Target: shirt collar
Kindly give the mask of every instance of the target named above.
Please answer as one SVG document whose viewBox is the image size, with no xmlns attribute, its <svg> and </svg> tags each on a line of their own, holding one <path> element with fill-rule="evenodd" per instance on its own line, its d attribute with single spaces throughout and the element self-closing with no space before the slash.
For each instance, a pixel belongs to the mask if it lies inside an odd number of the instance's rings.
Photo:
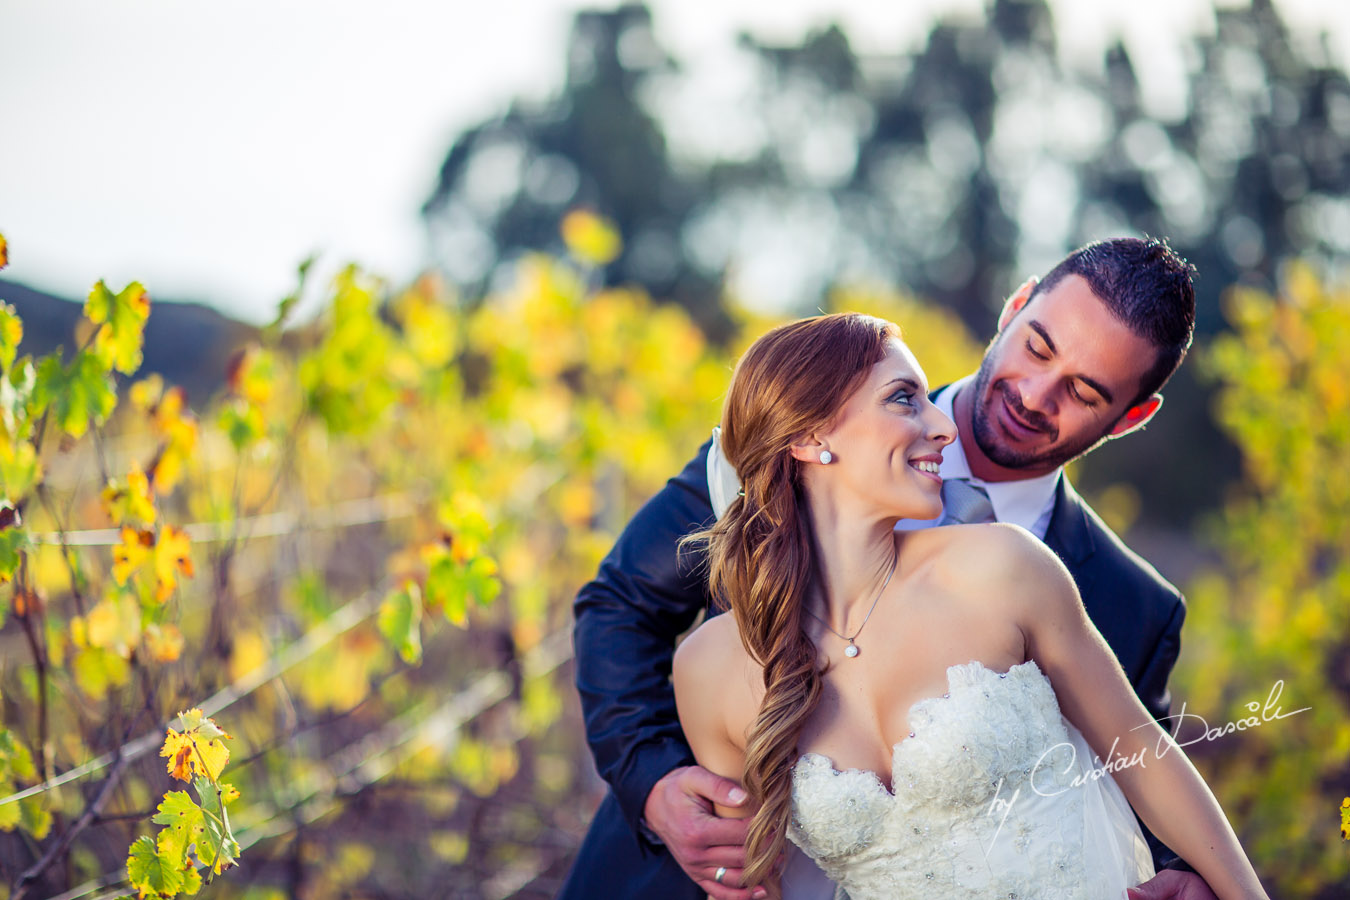
<svg viewBox="0 0 1350 900">
<path fill-rule="evenodd" d="M 1044 533 L 1038 533 L 1037 525 L 1048 521 L 1046 514 L 1054 504 L 1057 485 L 1063 471 L 1062 466 L 1036 477 L 1011 481 L 989 482 L 973 476 L 958 432 L 950 445 L 944 448 L 940 474 L 943 479 L 964 478 L 984 488 L 988 495 L 998 521 L 1020 525 L 1043 539 Z M 953 383 L 939 393 L 934 403 L 937 408 L 954 421 L 953 405 L 956 394 L 970 384 L 974 376 L 970 375 Z"/>
</svg>

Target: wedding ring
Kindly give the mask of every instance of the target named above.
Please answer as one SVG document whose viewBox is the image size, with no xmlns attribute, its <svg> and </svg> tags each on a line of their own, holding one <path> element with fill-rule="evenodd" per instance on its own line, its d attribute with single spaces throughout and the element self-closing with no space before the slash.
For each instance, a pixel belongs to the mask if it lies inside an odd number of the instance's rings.
<svg viewBox="0 0 1350 900">
<path fill-rule="evenodd" d="M 723 879 L 728 869 L 724 866 L 719 866 L 716 871 L 713 880 L 719 884 L 723 884 Z"/>
</svg>

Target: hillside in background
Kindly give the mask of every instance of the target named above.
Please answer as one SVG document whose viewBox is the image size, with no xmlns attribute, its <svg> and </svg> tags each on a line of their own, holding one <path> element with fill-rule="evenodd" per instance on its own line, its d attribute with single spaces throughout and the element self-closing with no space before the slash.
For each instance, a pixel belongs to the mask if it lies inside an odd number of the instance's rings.
<svg viewBox="0 0 1350 900">
<path fill-rule="evenodd" d="M 193 303 L 156 300 L 152 297 L 152 312 L 145 328 L 144 362 L 138 376 L 158 373 L 169 383 L 182 386 L 187 392 L 192 405 L 199 408 L 224 382 L 226 366 L 230 354 L 244 342 L 257 336 L 257 328 L 234 320 L 208 307 Z M 75 343 L 74 329 L 84 304 L 39 291 L 18 283 L 0 280 L 0 299 L 13 305 L 24 324 L 24 337 L 19 349 L 19 354 L 42 355 L 61 345 L 69 350 Z"/>
</svg>

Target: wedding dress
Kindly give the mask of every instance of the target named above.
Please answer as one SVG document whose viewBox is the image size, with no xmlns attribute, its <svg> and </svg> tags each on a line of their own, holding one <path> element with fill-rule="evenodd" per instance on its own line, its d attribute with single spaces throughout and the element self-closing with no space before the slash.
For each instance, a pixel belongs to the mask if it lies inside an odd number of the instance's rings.
<svg viewBox="0 0 1350 900">
<path fill-rule="evenodd" d="M 803 754 L 793 769 L 793 814 L 788 836 L 853 900 L 899 900 L 903 898 L 999 898 L 1038 900 L 1117 898 L 1154 874 L 1149 851 L 1123 794 L 1076 729 L 1062 717 L 1053 689 L 1033 660 L 1000 674 L 976 662 L 948 668 L 948 694 L 916 703 L 909 712 L 911 734 L 893 747 L 892 791 L 873 772 L 854 769 L 839 772 L 826 756 Z"/>
</svg>

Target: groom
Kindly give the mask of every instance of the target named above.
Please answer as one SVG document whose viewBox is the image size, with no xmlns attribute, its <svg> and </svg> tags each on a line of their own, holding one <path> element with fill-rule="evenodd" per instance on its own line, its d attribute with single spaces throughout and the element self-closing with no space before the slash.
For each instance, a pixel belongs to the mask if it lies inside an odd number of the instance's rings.
<svg viewBox="0 0 1350 900">
<path fill-rule="evenodd" d="M 1194 323 L 1193 268 L 1158 240 L 1120 239 L 1087 245 L 1063 260 L 1041 280 L 1031 279 L 1006 301 L 978 372 L 933 393 L 933 401 L 957 423 L 958 438 L 943 454 L 945 521 L 999 521 L 1020 524 L 1045 542 L 1069 567 L 1091 618 L 1112 648 L 1144 705 L 1160 720 L 1170 712 L 1167 681 L 1179 651 L 1185 605 L 1179 592 L 1117 538 L 1069 485 L 1062 466 L 1103 442 L 1142 428 L 1163 404 L 1159 391 L 1186 354 Z M 634 898 L 750 900 L 765 893 L 739 885 L 747 820 L 718 819 L 711 805 L 739 806 L 746 797 L 736 785 L 697 766 L 680 729 L 669 679 L 674 644 L 709 603 L 701 560 L 677 557 L 678 538 L 702 528 L 729 503 L 738 486 L 714 439 L 635 516 L 574 604 L 577 681 L 596 767 L 611 787 L 593 821 L 560 898 Z M 1185 866 L 1149 835 L 1159 873 L 1134 897 L 1208 900 L 1214 896 L 1197 874 L 1163 866 Z M 927 527 L 936 523 L 904 522 L 900 527 Z"/>
</svg>

